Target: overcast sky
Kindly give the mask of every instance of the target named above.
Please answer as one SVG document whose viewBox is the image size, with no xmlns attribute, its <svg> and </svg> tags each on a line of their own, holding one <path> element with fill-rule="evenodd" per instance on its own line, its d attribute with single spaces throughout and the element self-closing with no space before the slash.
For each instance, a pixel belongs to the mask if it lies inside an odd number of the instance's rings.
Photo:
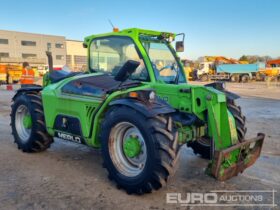
<svg viewBox="0 0 280 210">
<path fill-rule="evenodd" d="M 163 0 L 141 0 L 135 1 L 107 0 L 81 0 L 77 1 L 65 0 L 58 1 L 50 0 L 46 1 L 32 0 L 17 1 L 13 0 L 1 1 L 0 24 L 0 29 L 38 33 L 60 35 L 66 36 L 67 39 L 73 39 L 82 40 L 87 35 L 107 32 L 112 30 L 107 19 L 111 19 L 115 26 L 121 29 L 135 27 L 164 31 L 168 31 L 178 33 L 183 31 L 186 35 L 184 57 L 195 59 L 200 56 L 209 55 L 220 55 L 237 58 L 244 54 L 251 55 L 269 55 L 273 57 L 280 57 L 280 1 L 276 0 L 174 0 L 167 1 Z"/>
</svg>

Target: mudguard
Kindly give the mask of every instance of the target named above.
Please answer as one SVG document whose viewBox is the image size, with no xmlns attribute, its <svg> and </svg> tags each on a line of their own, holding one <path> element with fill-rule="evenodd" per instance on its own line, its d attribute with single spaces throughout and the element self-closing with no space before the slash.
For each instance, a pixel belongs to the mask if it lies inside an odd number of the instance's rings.
<svg viewBox="0 0 280 210">
<path fill-rule="evenodd" d="M 109 103 L 109 106 L 120 105 L 124 105 L 132 108 L 138 111 L 147 117 L 152 117 L 160 114 L 164 114 L 171 113 L 175 112 L 175 108 L 174 110 L 172 107 L 162 100 L 158 99 L 152 102 L 143 102 L 139 100 L 128 98 L 121 98 L 123 99 L 118 99 L 113 101 Z"/>
<path fill-rule="evenodd" d="M 13 99 L 19 94 L 25 92 L 40 92 L 43 88 L 42 86 L 38 85 L 27 85 L 29 86 L 25 86 L 17 90 L 15 96 L 14 94 Z"/>
</svg>

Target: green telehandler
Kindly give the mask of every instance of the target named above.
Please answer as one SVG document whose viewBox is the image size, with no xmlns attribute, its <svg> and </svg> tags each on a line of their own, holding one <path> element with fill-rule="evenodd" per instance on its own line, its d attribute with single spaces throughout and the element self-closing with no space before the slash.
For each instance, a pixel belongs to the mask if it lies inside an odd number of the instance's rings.
<svg viewBox="0 0 280 210">
<path fill-rule="evenodd" d="M 108 172 L 108 177 L 116 183 L 118 188 L 123 188 L 129 193 L 141 194 L 151 192 L 165 186 L 168 180 L 174 173 L 178 165 L 179 153 L 182 145 L 186 145 L 192 148 L 195 153 L 210 160 L 207 170 L 208 174 L 219 180 L 226 180 L 236 175 L 253 164 L 260 155 L 265 134 L 260 133 L 254 138 L 245 141 L 245 120 L 240 107 L 234 103 L 238 96 L 225 90 L 222 83 L 212 83 L 205 86 L 193 85 L 188 84 L 185 78 L 183 67 L 176 52 L 182 52 L 184 48 L 184 34 L 178 34 L 133 28 L 114 32 L 86 37 L 83 44 L 88 52 L 88 72 L 81 72 L 53 71 L 53 64 L 51 52 L 47 52 L 50 71 L 44 77 L 43 86 L 29 86 L 19 89 L 13 98 L 11 117 L 12 134 L 19 149 L 28 153 L 44 151 L 54 142 L 54 137 L 79 143 L 92 147 L 101 149 L 105 167 Z M 172 46 L 176 37 L 183 36 L 183 40 L 175 43 L 176 51 Z"/>
</svg>

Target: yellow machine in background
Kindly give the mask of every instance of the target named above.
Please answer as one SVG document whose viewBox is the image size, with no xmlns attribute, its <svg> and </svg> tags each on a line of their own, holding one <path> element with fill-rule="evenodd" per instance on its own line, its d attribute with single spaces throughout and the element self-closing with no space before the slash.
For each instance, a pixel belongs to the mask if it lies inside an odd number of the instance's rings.
<svg viewBox="0 0 280 210">
<path fill-rule="evenodd" d="M 9 84 L 16 83 L 19 81 L 22 75 L 22 66 L 20 65 L 7 65 L 6 70 L 7 68 L 7 74 L 8 78 L 7 80 Z"/>
<path fill-rule="evenodd" d="M 186 76 L 186 78 L 189 82 L 190 81 L 194 80 L 193 75 L 194 63 L 191 61 L 186 59 L 182 59 L 181 61 L 183 64 L 184 68 L 184 72 Z"/>
<path fill-rule="evenodd" d="M 34 72 L 34 77 L 36 78 L 41 76 L 39 72 L 38 67 L 32 67 L 32 69 Z"/>
<path fill-rule="evenodd" d="M 7 76 L 6 75 L 6 67 L 2 65 L 0 65 L 0 84 L 6 83 Z"/>
<path fill-rule="evenodd" d="M 237 60 L 232 58 L 227 58 L 223 56 L 205 56 L 204 59 L 205 62 L 212 62 L 226 64 L 238 64 L 241 62 Z"/>
<path fill-rule="evenodd" d="M 19 82 L 20 79 L 22 74 L 22 66 L 20 65 L 14 65 L 4 64 L 0 64 L 0 83 L 5 83 L 10 84 Z"/>
<path fill-rule="evenodd" d="M 273 81 L 277 80 L 280 81 L 280 59 L 276 59 L 278 60 L 273 60 L 267 61 L 265 68 L 261 68 L 259 72 L 263 77 L 265 80 L 269 81 Z"/>
<path fill-rule="evenodd" d="M 17 83 L 21 80 L 23 67 L 19 63 L 18 65 L 6 64 L 0 64 L 0 84 L 10 84 Z M 37 67 L 32 67 L 32 69 L 34 73 L 34 77 L 37 78 L 40 76 Z"/>
</svg>

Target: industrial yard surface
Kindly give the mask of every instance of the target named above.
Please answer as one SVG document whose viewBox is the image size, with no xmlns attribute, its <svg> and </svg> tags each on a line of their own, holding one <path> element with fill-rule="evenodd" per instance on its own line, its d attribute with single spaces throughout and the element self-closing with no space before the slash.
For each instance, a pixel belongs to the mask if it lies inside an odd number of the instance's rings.
<svg viewBox="0 0 280 210">
<path fill-rule="evenodd" d="M 240 95 L 238 102 L 242 108 L 246 117 L 248 131 L 245 138 L 255 137 L 258 132 L 264 132 L 266 136 L 261 157 L 257 160 L 256 164 L 249 168 L 244 173 L 225 182 L 219 182 L 205 174 L 203 170 L 207 167 L 208 161 L 194 155 L 191 149 L 183 146 L 179 169 L 167 187 L 153 193 L 142 196 L 128 195 L 123 191 L 118 190 L 107 178 L 107 171 L 102 168 L 102 158 L 99 151 L 85 146 L 60 140 L 56 140 L 54 144 L 45 152 L 33 154 L 22 153 L 13 142 L 10 125 L 10 108 L 13 91 L 0 90 L 0 205 L 0 209 L 114 209 L 118 206 L 118 209 L 181 209 L 180 204 L 166 204 L 166 193 L 174 192 L 182 194 L 192 192 L 198 193 L 203 192 L 209 192 L 213 190 L 257 190 L 278 191 L 275 195 L 275 203 L 279 205 L 273 209 L 280 208 L 280 138 L 280 84 L 252 83 L 245 84 L 227 83 L 227 89 Z M 244 207 L 224 207 L 221 209 L 244 209 Z M 201 209 L 204 207 L 188 207 L 192 209 Z M 246 207 L 246 209 L 258 209 L 257 207 Z M 273 207 L 263 207 L 259 209 L 271 209 Z M 272 198 L 268 198 L 269 203 L 273 203 Z M 216 207 L 207 207 L 207 209 L 216 209 Z"/>
</svg>

